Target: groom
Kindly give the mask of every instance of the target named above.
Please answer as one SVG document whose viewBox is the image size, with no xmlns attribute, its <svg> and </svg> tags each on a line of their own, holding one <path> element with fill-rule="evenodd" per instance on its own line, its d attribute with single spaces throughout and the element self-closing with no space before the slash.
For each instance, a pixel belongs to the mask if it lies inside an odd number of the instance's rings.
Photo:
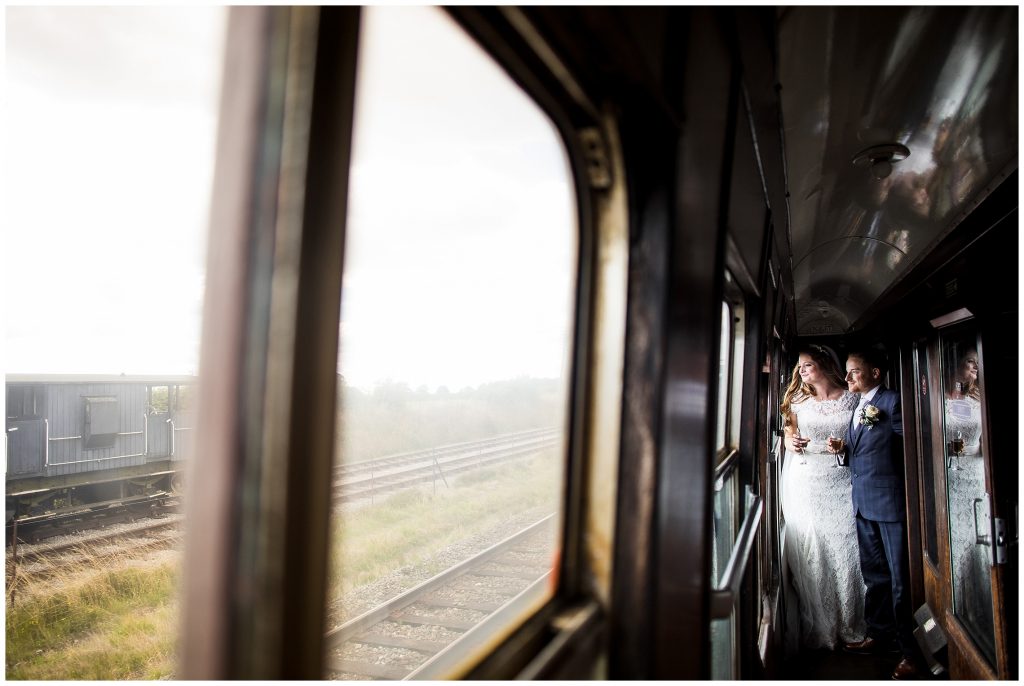
<svg viewBox="0 0 1024 686">
<path fill-rule="evenodd" d="M 911 606 L 906 529 L 903 459 L 903 434 L 900 395 L 881 385 L 883 360 L 878 352 L 868 351 L 850 353 L 846 365 L 846 381 L 851 392 L 860 393 L 860 404 L 854 413 L 848 435 L 849 465 L 852 482 L 852 496 L 862 574 L 866 585 L 865 607 L 867 639 L 843 646 L 848 652 L 867 653 L 902 652 L 903 657 L 891 677 L 895 679 L 913 679 L 922 675 L 918 649 L 913 635 L 914 623 Z"/>
</svg>

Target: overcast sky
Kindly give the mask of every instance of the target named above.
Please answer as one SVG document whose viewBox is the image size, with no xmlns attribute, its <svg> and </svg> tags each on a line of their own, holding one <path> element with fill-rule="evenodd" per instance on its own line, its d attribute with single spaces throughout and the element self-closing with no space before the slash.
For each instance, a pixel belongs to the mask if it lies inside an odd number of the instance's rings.
<svg viewBox="0 0 1024 686">
<path fill-rule="evenodd" d="M 341 370 L 348 382 L 365 387 L 382 378 L 455 389 L 485 381 L 525 376 L 556 378 L 566 362 L 572 283 L 575 278 L 576 221 L 572 189 L 562 145 L 548 119 L 475 44 L 438 10 L 392 7 L 366 12 L 357 103 L 342 310 Z"/>
<path fill-rule="evenodd" d="M 24 8 L 6 8 L 6 87 L 4 261 L 7 371 L 57 373 L 195 373 L 196 367 L 221 58 L 226 14 L 222 8 Z"/>
<path fill-rule="evenodd" d="M 6 371 L 52 373 L 192 373 L 196 372 L 221 57 L 226 11 L 218 8 L 62 8 L 7 8 L 7 75 L 5 256 Z M 499 68 L 437 9 L 390 7 L 364 13 L 342 312 L 340 370 L 349 382 L 367 388 L 384 379 L 456 389 L 502 378 L 560 376 L 567 361 L 569 314 L 575 269 L 575 209 L 565 158 L 553 126 Z"/>
</svg>

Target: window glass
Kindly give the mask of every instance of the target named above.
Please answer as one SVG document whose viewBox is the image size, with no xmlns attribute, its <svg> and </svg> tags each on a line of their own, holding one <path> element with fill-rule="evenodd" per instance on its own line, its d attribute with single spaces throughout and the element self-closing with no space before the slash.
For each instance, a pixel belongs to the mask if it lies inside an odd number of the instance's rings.
<svg viewBox="0 0 1024 686">
<path fill-rule="evenodd" d="M 371 7 L 363 12 L 339 339 L 339 422 L 329 575 L 327 678 L 438 678 L 457 674 L 464 657 L 504 633 L 552 594 L 561 518 L 577 235 L 574 193 L 564 148 L 552 124 L 530 98 L 442 12 L 433 8 Z"/>
<path fill-rule="evenodd" d="M 729 444 L 733 447 L 739 447 L 739 442 L 743 378 L 743 367 L 745 343 L 745 332 L 744 309 L 741 303 L 737 301 L 730 307 L 731 320 L 730 324 L 733 341 L 731 381 L 730 386 L 729 435 Z"/>
<path fill-rule="evenodd" d="M 168 386 L 150 387 L 150 411 L 155 414 L 165 414 L 168 412 L 170 403 L 169 390 Z"/>
<path fill-rule="evenodd" d="M 992 550 L 992 529 L 989 498 L 985 481 L 984 409 L 983 405 L 984 377 L 977 341 L 977 330 L 972 322 L 944 331 L 940 339 L 943 389 L 943 419 L 945 446 L 951 583 L 954 612 L 991 664 L 995 665 L 995 648 L 991 584 Z"/>
<path fill-rule="evenodd" d="M 727 299 L 722 302 L 721 315 L 721 332 L 719 358 L 718 401 L 717 405 L 715 446 L 723 458 L 727 453 L 726 448 L 738 448 L 741 411 L 745 324 L 741 294 L 730 273 L 726 272 L 725 277 Z"/>
<path fill-rule="evenodd" d="M 205 258 L 226 13 L 221 7 L 20 7 L 6 8 L 5 191 L 3 226 L 6 398 L 21 407 L 6 413 L 6 532 L 13 545 L 7 558 L 6 677 L 12 680 L 130 680 L 175 678 L 182 523 L 176 486 L 184 464 L 171 458 L 174 423 L 150 412 L 150 387 L 163 389 L 157 401 L 166 413 L 172 383 L 191 384 L 197 371 L 205 272 Z"/>
<path fill-rule="evenodd" d="M 729 581 L 725 576 L 730 560 L 738 551 L 737 537 L 744 515 L 754 499 L 750 487 L 744 487 L 742 496 L 739 491 L 740 484 L 739 471 L 734 466 L 716 479 L 714 486 L 712 530 L 712 586 L 717 589 L 727 589 Z M 738 621 L 740 600 L 737 596 L 733 601 L 728 616 L 713 615 L 710 626 L 711 634 L 711 678 L 715 680 L 732 680 L 738 677 Z"/>
<path fill-rule="evenodd" d="M 739 448 L 739 428 L 742 394 L 742 372 L 744 349 L 744 327 L 741 294 L 730 274 L 726 271 L 725 282 L 727 299 L 723 301 L 721 312 L 720 370 L 716 444 L 720 459 L 725 459 Z M 745 471 L 740 464 L 745 456 L 739 456 L 730 463 L 719 462 L 714 485 L 712 532 L 712 584 L 720 589 L 728 582 L 723 576 L 732 555 L 737 553 L 737 533 L 751 500 L 752 486 L 743 482 Z M 712 679 L 734 679 L 738 673 L 737 650 L 737 610 L 739 601 L 735 600 L 729 617 L 716 616 L 711 620 Z M 749 473 L 756 479 L 756 470 Z"/>
<path fill-rule="evenodd" d="M 727 416 L 729 405 L 730 375 L 730 357 L 732 340 L 731 311 L 728 302 L 723 302 L 721 312 L 721 331 L 719 361 L 718 399 L 716 423 L 716 435 L 715 446 L 720 449 L 727 447 Z"/>
</svg>

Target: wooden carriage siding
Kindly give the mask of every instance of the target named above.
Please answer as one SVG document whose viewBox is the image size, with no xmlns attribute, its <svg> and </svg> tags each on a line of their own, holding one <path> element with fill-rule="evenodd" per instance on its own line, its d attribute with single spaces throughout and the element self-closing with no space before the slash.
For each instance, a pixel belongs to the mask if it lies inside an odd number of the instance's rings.
<svg viewBox="0 0 1024 686">
<path fill-rule="evenodd" d="M 193 386 L 196 378 L 185 376 L 90 376 L 68 375 L 7 375 L 6 388 L 35 388 L 41 401 L 38 416 L 14 419 L 16 408 L 7 408 L 7 478 L 66 475 L 142 465 L 151 460 L 185 460 L 191 455 L 194 414 L 190 411 L 155 412 L 148 404 L 149 388 Z M 114 399 L 116 412 L 107 426 L 103 427 L 104 409 L 111 400 L 94 400 L 94 427 L 114 434 L 110 447 L 89 447 L 86 420 L 86 406 L 90 399 Z"/>
</svg>

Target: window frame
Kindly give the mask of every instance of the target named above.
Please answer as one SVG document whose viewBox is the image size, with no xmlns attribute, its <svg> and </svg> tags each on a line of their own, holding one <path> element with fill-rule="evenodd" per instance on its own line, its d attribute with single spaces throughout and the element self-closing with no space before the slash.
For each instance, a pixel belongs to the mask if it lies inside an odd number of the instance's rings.
<svg viewBox="0 0 1024 686">
<path fill-rule="evenodd" d="M 211 266 L 204 316 L 201 369 L 218 369 L 218 377 L 200 376 L 197 436 L 209 456 L 186 504 L 190 516 L 208 523 L 187 540 L 182 679 L 261 678 L 321 679 L 323 674 L 327 528 L 334 440 L 338 332 L 360 8 L 252 7 L 231 9 L 226 55 L 236 78 L 224 79 L 212 215 L 208 262 Z M 518 8 L 484 9 L 458 7 L 445 9 L 551 118 L 566 147 L 576 193 L 579 234 L 576 296 L 573 315 L 568 450 L 560 585 L 553 599 L 468 672 L 471 678 L 509 678 L 523 672 L 543 677 L 559 667 L 557 658 L 533 662 L 557 632 L 551 624 L 566 612 L 576 619 L 564 648 L 596 643 L 602 627 L 592 590 L 588 552 L 576 546 L 596 518 L 585 506 L 597 483 L 614 493 L 618 438 L 607 446 L 599 469 L 585 448 L 584 415 L 615 413 L 617 406 L 595 409 L 594 368 L 601 367 L 606 384 L 620 384 L 625 321 L 596 308 L 596 299 L 624 299 L 628 237 L 622 192 L 617 204 L 593 197 L 592 188 L 602 188 L 581 131 L 596 130 L 606 143 L 610 128 L 592 104 L 579 99 L 545 59 L 521 43 L 529 28 Z M 622 294 L 595 294 L 597 230 L 614 232 L 612 269 L 620 272 Z M 593 337 L 611 343 L 595 355 Z"/>
</svg>

